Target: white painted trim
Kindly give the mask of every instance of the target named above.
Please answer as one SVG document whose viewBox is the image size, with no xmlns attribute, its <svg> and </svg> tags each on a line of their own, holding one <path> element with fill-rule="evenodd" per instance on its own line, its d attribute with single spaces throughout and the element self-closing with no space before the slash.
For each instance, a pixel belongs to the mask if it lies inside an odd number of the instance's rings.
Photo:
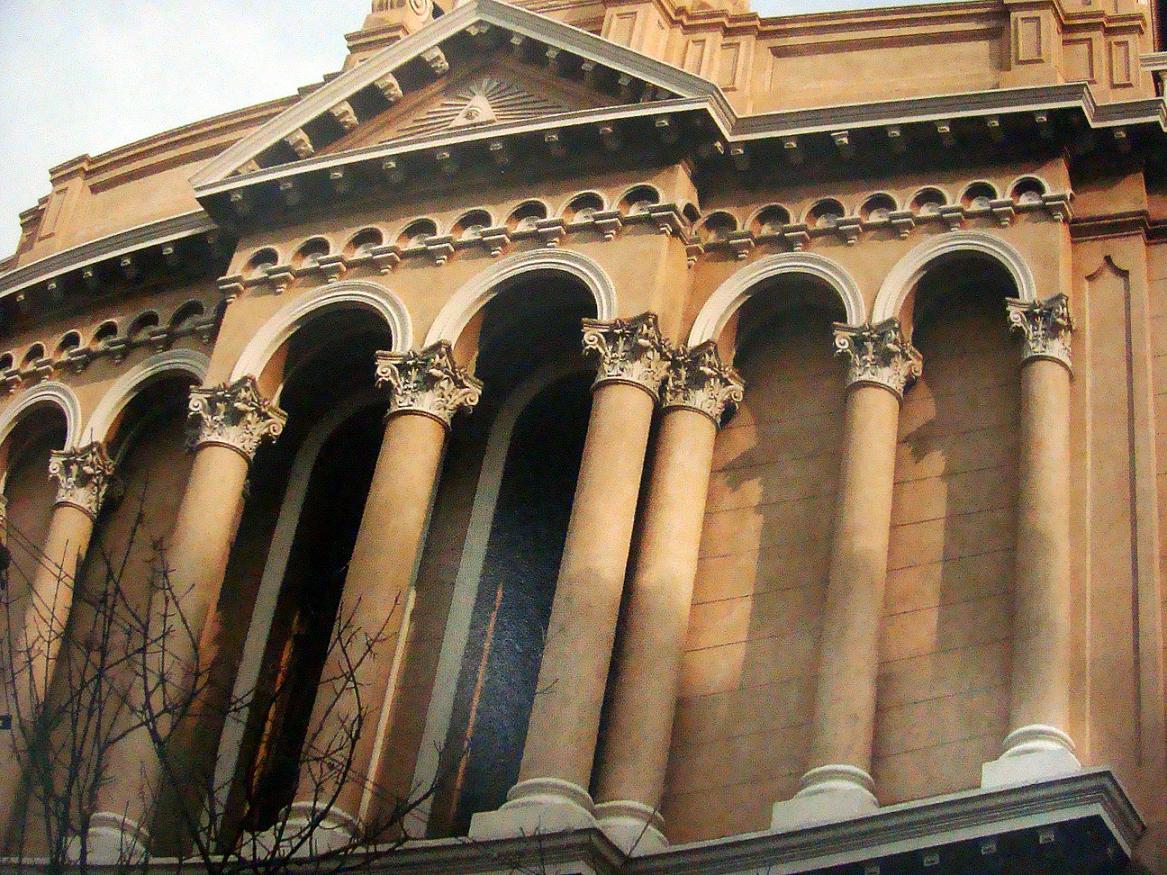
<svg viewBox="0 0 1167 875">
<path fill-rule="evenodd" d="M 570 250 L 554 249 L 540 249 L 509 256 L 476 276 L 459 288 L 443 307 L 429 329 L 423 345 L 427 347 L 444 339 L 454 345 L 465 327 L 477 312 L 497 294 L 504 282 L 524 273 L 539 270 L 554 270 L 567 273 L 582 281 L 591 293 L 596 303 L 596 319 L 607 320 L 615 318 L 617 311 L 617 295 L 615 285 L 601 266 L 591 258 Z"/>
<path fill-rule="evenodd" d="M 251 617 L 233 691 L 233 701 L 244 701 L 255 692 L 283 581 L 314 466 L 323 446 L 341 424 L 360 410 L 384 402 L 384 396 L 371 390 L 348 399 L 330 411 L 329 415 L 318 422 L 307 435 L 293 462 Z M 240 755 L 243 738 L 250 712 L 250 707 L 242 713 L 232 711 L 222 728 L 216 759 L 214 786 L 216 811 L 224 812 Z"/>
<path fill-rule="evenodd" d="M 24 414 L 34 406 L 44 403 L 53 403 L 62 410 L 66 423 L 66 439 L 62 449 L 69 450 L 79 448 L 81 439 L 81 409 L 79 401 L 71 388 L 57 381 L 47 381 L 39 384 L 19 396 L 17 400 L 0 414 L 0 443 L 7 439 Z"/>
<path fill-rule="evenodd" d="M 883 282 L 874 302 L 872 320 L 876 324 L 890 318 L 899 316 L 905 300 L 935 260 L 946 255 L 964 252 L 981 254 L 995 260 L 1008 270 L 1016 286 L 1016 297 L 1028 302 L 1037 301 L 1036 284 L 1032 273 L 1024 258 L 1013 246 L 996 236 L 981 231 L 956 231 L 942 234 L 918 245 L 893 266 Z"/>
<path fill-rule="evenodd" d="M 354 306 L 373 311 L 383 318 L 391 330 L 392 344 L 390 351 L 405 352 L 412 346 L 412 325 L 409 313 L 403 302 L 388 288 L 370 281 L 341 281 L 319 287 L 293 300 L 266 322 L 253 336 L 241 354 L 232 372 L 231 383 L 246 376 L 258 377 L 271 357 L 298 329 L 325 308 Z"/>
<path fill-rule="evenodd" d="M 115 422 L 127 404 L 140 392 L 150 384 L 172 373 L 184 372 L 193 376 L 201 384 L 209 365 L 209 358 L 201 352 L 185 349 L 171 349 L 151 356 L 131 368 L 116 380 L 103 396 L 91 414 L 85 428 L 86 442 L 97 441 L 108 442 Z"/>
<path fill-rule="evenodd" d="M 818 254 L 805 252 L 790 252 L 765 257 L 736 272 L 721 284 L 705 303 L 695 320 L 689 335 L 689 345 L 694 346 L 708 340 L 716 340 L 731 317 L 758 289 L 765 280 L 784 274 L 807 274 L 823 281 L 838 294 L 844 308 L 846 322 L 852 326 L 864 323 L 866 309 L 858 284 L 846 269 L 834 261 Z"/>
<path fill-rule="evenodd" d="M 431 788 L 439 775 L 441 753 L 450 729 L 457 687 L 469 635 L 495 512 L 513 432 L 519 418 L 533 399 L 551 384 L 581 371 L 579 362 L 560 361 L 541 367 L 513 390 L 495 418 L 487 443 L 441 647 L 425 724 L 412 782 L 413 787 Z M 427 800 L 415 811 L 420 825 L 428 823 L 432 800 Z"/>
</svg>

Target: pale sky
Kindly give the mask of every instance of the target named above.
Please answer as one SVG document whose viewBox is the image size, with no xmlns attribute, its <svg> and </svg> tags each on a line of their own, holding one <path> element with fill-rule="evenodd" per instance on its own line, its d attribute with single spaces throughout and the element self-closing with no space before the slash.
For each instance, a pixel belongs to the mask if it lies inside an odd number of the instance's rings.
<svg viewBox="0 0 1167 875">
<path fill-rule="evenodd" d="M 49 191 L 48 168 L 84 153 L 95 154 L 182 124 L 287 94 L 340 67 L 345 53 L 344 34 L 359 29 L 371 0 L 97 0 L 0 0 L 0 156 L 0 258 L 14 251 L 19 234 L 17 215 Z M 887 5 L 869 0 L 754 0 L 754 9 L 768 15 Z"/>
</svg>

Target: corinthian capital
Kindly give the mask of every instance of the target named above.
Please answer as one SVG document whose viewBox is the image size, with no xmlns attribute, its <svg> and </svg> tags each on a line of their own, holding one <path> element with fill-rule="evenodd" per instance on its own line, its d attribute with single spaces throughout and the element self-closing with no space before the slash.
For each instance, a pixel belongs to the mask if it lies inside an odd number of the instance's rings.
<svg viewBox="0 0 1167 875">
<path fill-rule="evenodd" d="M 92 517 L 97 516 L 114 473 L 114 465 L 102 444 L 95 442 L 76 450 L 70 451 L 53 451 L 50 458 L 49 475 L 58 482 L 56 505 L 66 504 L 79 508 Z"/>
<path fill-rule="evenodd" d="M 656 314 L 644 313 L 630 319 L 619 319 L 608 322 L 584 318 L 582 343 L 585 354 L 596 354 L 600 360 L 594 386 L 609 382 L 621 382 L 636 385 L 647 390 L 655 399 L 668 370 L 673 352 L 669 345 L 660 334 Z"/>
<path fill-rule="evenodd" d="M 255 378 L 248 376 L 231 383 L 209 388 L 195 388 L 190 393 L 189 414 L 198 431 L 193 442 L 196 447 L 210 444 L 225 446 L 235 450 L 251 462 L 259 445 L 265 440 L 277 438 L 282 432 L 286 421 L 286 413 L 264 397 L 259 390 Z"/>
<path fill-rule="evenodd" d="M 1071 366 L 1070 342 L 1074 326 L 1067 295 L 1057 294 L 1043 301 L 1027 302 L 1017 299 L 1007 299 L 1006 303 L 1011 330 L 1024 332 L 1024 340 L 1022 356 L 1024 362 L 1036 358 L 1050 359 L 1059 362 L 1070 370 Z"/>
<path fill-rule="evenodd" d="M 675 352 L 662 389 L 662 403 L 665 408 L 680 407 L 694 410 L 709 416 L 718 427 L 725 415 L 732 415 L 744 397 L 744 381 L 736 371 L 722 362 L 715 343 L 707 341 L 691 349 L 683 348 Z"/>
<path fill-rule="evenodd" d="M 389 415 L 407 412 L 428 416 L 435 419 L 448 429 L 455 414 L 462 409 L 470 410 L 479 402 L 483 384 L 455 363 L 450 344 L 445 341 L 440 341 L 422 350 L 403 353 L 378 352 L 376 356 L 376 383 L 378 387 L 388 387 L 390 392 Z"/>
<path fill-rule="evenodd" d="M 922 373 L 922 356 L 904 336 L 898 319 L 892 318 L 874 325 L 850 326 L 839 323 L 835 325 L 835 353 L 849 357 L 848 385 L 859 383 L 878 385 L 888 389 L 901 399 L 904 392 Z"/>
</svg>

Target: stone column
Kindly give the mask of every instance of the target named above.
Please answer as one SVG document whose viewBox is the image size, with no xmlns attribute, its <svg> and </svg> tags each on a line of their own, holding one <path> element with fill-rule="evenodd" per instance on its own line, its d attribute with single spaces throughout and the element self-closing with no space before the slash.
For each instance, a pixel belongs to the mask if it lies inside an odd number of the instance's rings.
<svg viewBox="0 0 1167 875">
<path fill-rule="evenodd" d="M 645 506 L 642 539 L 631 583 L 620 655 L 611 699 L 607 737 L 598 776 L 596 812 L 600 827 L 626 853 L 641 855 L 667 846 L 659 810 L 665 781 L 679 679 L 702 531 L 715 437 L 724 416 L 731 415 L 744 396 L 741 376 L 722 363 L 713 341 L 677 353 L 662 390 L 663 409 Z"/>
<path fill-rule="evenodd" d="M 793 799 L 774 804 L 771 828 L 781 830 L 862 814 L 878 807 L 870 774 L 874 728 L 879 639 L 884 597 L 900 404 L 904 390 L 922 373 L 922 358 L 904 335 L 896 318 L 859 327 L 835 325 L 835 349 L 850 360 L 840 475 L 837 490 L 826 602 L 824 610 L 809 770 L 802 777 L 800 790 Z"/>
<path fill-rule="evenodd" d="M 164 696 L 172 702 L 188 701 L 194 684 L 201 680 L 191 675 L 198 666 L 196 649 L 209 613 L 218 600 L 243 503 L 249 466 L 260 444 L 281 434 L 286 414 L 261 395 L 254 377 L 245 377 L 230 385 L 192 389 L 189 407 L 193 425 L 198 428 L 194 441 L 195 456 L 165 559 L 170 570 L 166 580 L 158 583 L 152 600 L 149 639 L 166 642 L 153 650 L 165 650 L 166 665 L 147 666 L 155 708 Z M 166 775 L 148 730 L 138 727 L 110 751 L 108 782 L 101 787 L 88 834 L 88 861 L 95 864 L 145 857 L 148 843 L 148 818 L 161 783 L 180 777 Z M 162 714 L 155 729 L 166 736 L 176 714 Z M 143 701 L 146 684 L 139 679 L 130 695 Z"/>
<path fill-rule="evenodd" d="M 669 364 L 670 350 L 660 335 L 655 314 L 647 313 L 631 319 L 606 322 L 583 320 L 583 350 L 600 358 L 588 428 L 518 781 L 508 794 L 508 801 L 499 811 L 480 813 L 472 819 L 470 833 L 475 839 L 561 831 L 595 825 L 594 809 L 588 789 L 631 540 L 648 437 L 659 388 Z"/>
<path fill-rule="evenodd" d="M 455 364 L 450 345 L 444 341 L 417 352 L 402 354 L 379 352 L 377 358 L 377 385 L 388 390 L 390 401 L 384 437 L 349 566 L 338 614 L 338 631 L 331 643 L 308 731 L 305 758 L 295 799 L 277 841 L 293 841 L 312 834 L 302 853 L 324 853 L 361 839 L 362 802 L 371 786 L 379 717 L 386 705 L 399 637 L 407 632 L 403 623 L 409 590 L 413 584 L 451 421 L 457 412 L 475 407 L 483 385 Z M 334 759 L 348 759 L 349 766 L 339 769 L 322 766 L 322 753 L 332 750 Z"/>
<path fill-rule="evenodd" d="M 7 700 L 13 727 L 8 735 L 15 750 L 0 771 L 0 837 L 11 827 L 12 807 L 18 796 L 22 772 L 15 749 L 28 742 L 40 708 L 52 680 L 55 663 L 59 655 L 72 606 L 80 568 L 89 544 L 96 520 L 114 473 L 114 467 L 103 445 L 95 442 L 76 450 L 51 453 L 48 476 L 58 481 L 58 490 L 46 538 L 35 568 L 22 617 L 14 619 L 16 639 L 12 642 L 16 683 Z M 3 682 L 11 681 L 12 675 L 6 670 Z"/>
<path fill-rule="evenodd" d="M 1007 301 L 1010 326 L 1024 335 L 1021 374 L 1019 485 L 1017 505 L 1010 727 L 1000 759 L 982 766 L 983 787 L 1023 782 L 1074 772 L 1081 768 L 1068 729 L 1070 705 L 1071 659 L 1070 447 L 1071 336 L 1073 327 L 1067 295 L 1058 294 L 1043 302 Z"/>
</svg>

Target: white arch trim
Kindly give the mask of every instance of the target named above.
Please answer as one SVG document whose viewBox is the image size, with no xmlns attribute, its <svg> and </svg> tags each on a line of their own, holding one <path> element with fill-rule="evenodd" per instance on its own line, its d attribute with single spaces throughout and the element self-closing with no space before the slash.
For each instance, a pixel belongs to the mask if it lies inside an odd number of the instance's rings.
<svg viewBox="0 0 1167 875">
<path fill-rule="evenodd" d="M 872 322 L 876 324 L 890 318 L 898 317 L 909 294 L 932 263 L 942 256 L 963 252 L 977 253 L 995 260 L 1008 270 L 1014 281 L 1018 298 L 1030 302 L 1037 300 L 1036 284 L 1029 266 L 1017 250 L 999 237 L 979 231 L 957 231 L 946 233 L 918 245 L 893 266 L 883 282 L 874 302 Z"/>
<path fill-rule="evenodd" d="M 287 339 L 317 311 L 340 305 L 350 305 L 374 311 L 382 317 L 389 326 L 392 337 L 391 352 L 404 352 L 412 347 L 412 323 L 405 305 L 392 291 L 377 283 L 366 281 L 342 281 L 317 288 L 293 300 L 271 317 L 253 337 L 240 356 L 232 372 L 231 383 L 246 376 L 258 376 L 272 356 Z"/>
<path fill-rule="evenodd" d="M 111 438 L 114 425 L 126 405 L 149 384 L 169 374 L 184 373 L 191 375 L 200 385 L 209 367 L 209 358 L 201 352 L 185 349 L 173 349 L 150 356 L 136 365 L 116 380 L 103 396 L 91 415 L 85 429 L 86 441 L 107 441 Z"/>
<path fill-rule="evenodd" d="M 75 449 L 80 445 L 81 435 L 81 409 L 80 404 L 73 390 L 64 384 L 57 381 L 49 381 L 39 384 L 20 396 L 18 400 L 0 414 L 0 443 L 7 439 L 24 414 L 33 407 L 43 403 L 55 404 L 62 410 L 66 423 L 66 439 L 63 449 L 68 450 Z"/>
<path fill-rule="evenodd" d="M 429 330 L 424 343 L 426 347 L 443 340 L 455 345 L 464 328 L 479 310 L 497 294 L 502 283 L 520 274 L 536 270 L 556 270 L 570 274 L 580 280 L 590 291 L 596 303 L 597 319 L 612 320 L 617 313 L 617 297 L 614 283 L 598 263 L 584 255 L 568 250 L 544 249 L 526 252 L 510 256 L 477 275 L 459 288 L 443 307 Z"/>
<path fill-rule="evenodd" d="M 823 281 L 837 293 L 844 307 L 846 323 L 853 325 L 862 324 L 866 311 L 859 287 L 853 278 L 841 265 L 821 255 L 805 252 L 791 252 L 767 256 L 736 272 L 721 284 L 705 303 L 695 320 L 689 336 L 689 345 L 693 346 L 709 340 L 716 340 L 731 317 L 758 289 L 760 283 L 775 276 L 786 274 L 806 274 Z"/>
</svg>

